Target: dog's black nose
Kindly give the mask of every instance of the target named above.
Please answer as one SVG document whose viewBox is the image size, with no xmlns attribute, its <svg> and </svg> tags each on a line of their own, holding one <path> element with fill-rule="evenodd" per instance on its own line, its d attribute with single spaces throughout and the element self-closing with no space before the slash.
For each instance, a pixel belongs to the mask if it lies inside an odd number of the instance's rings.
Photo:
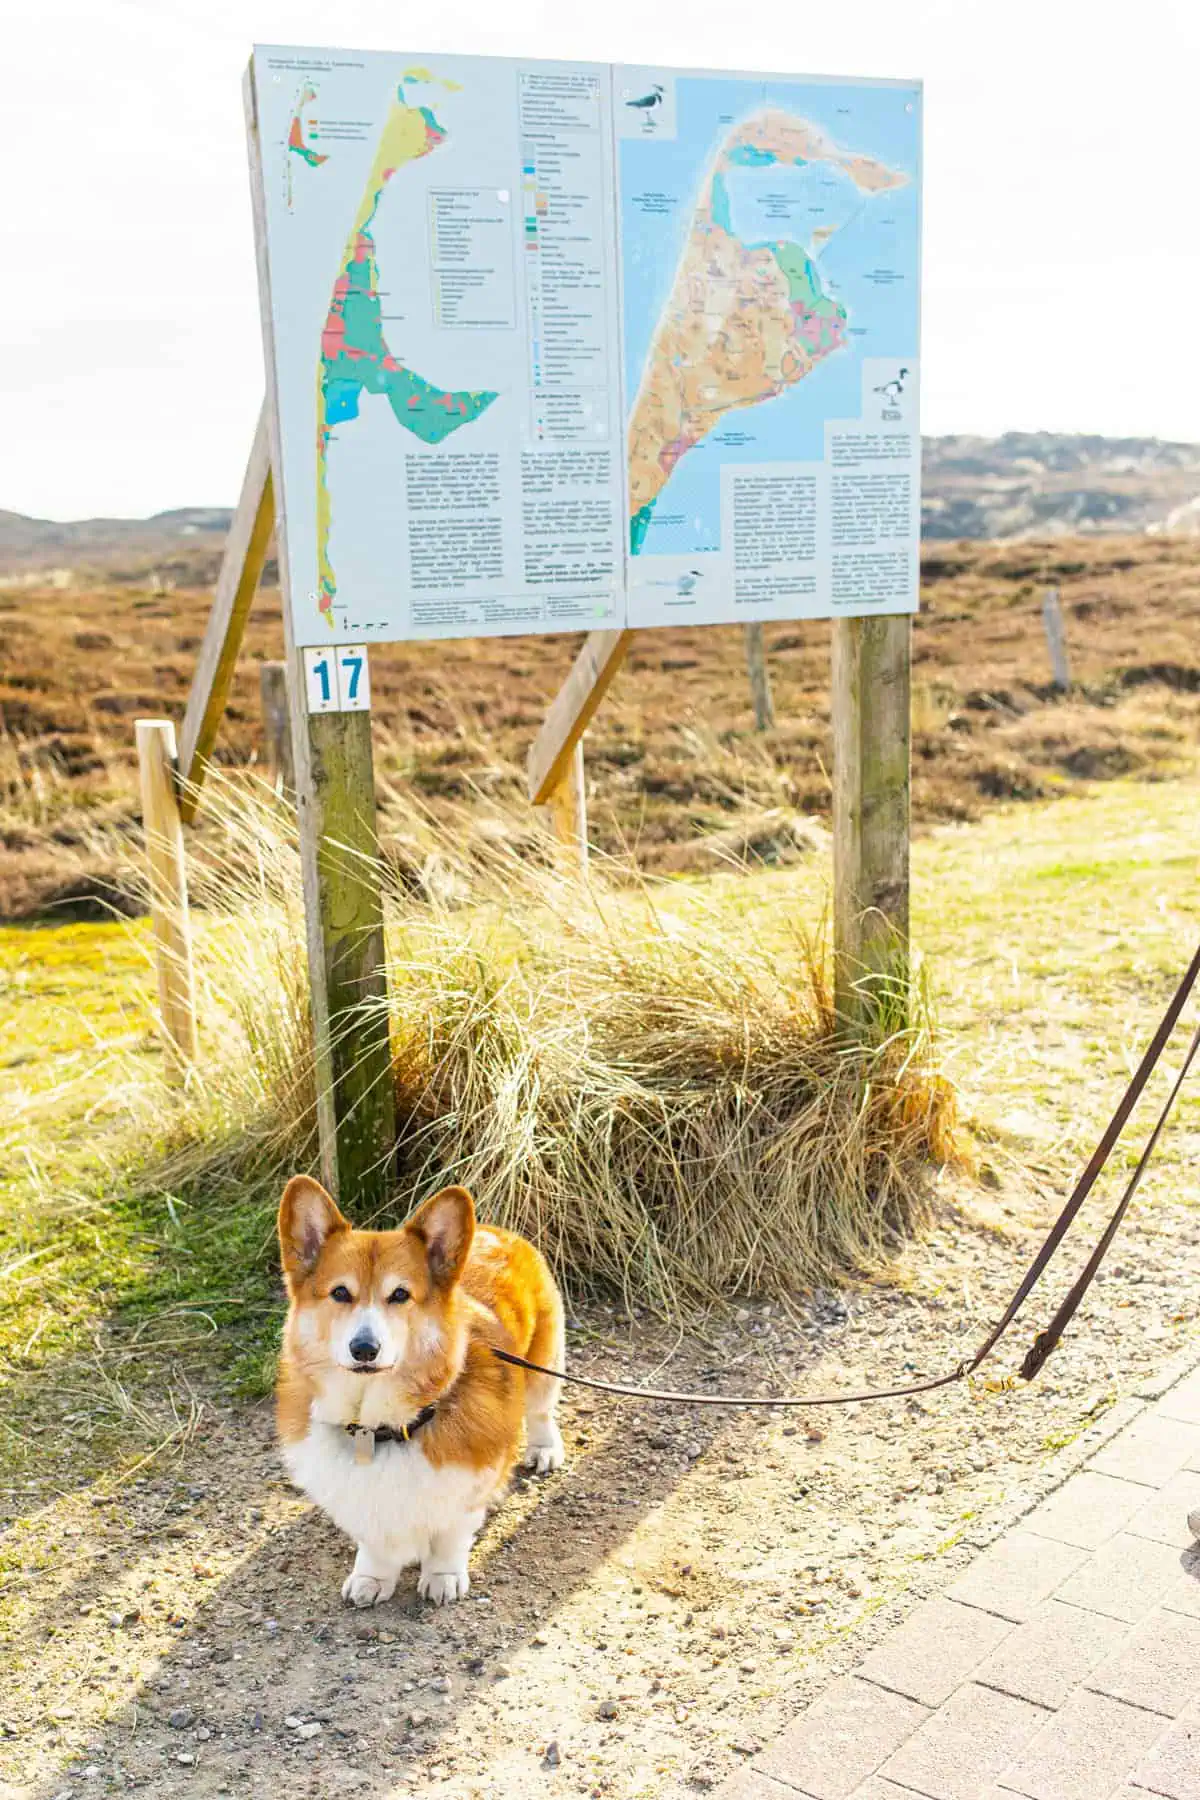
<svg viewBox="0 0 1200 1800">
<path fill-rule="evenodd" d="M 354 1338 L 349 1345 L 350 1352 L 356 1362 L 367 1364 L 374 1362 L 379 1352 L 379 1345 L 372 1337 L 365 1335 L 361 1335 Z"/>
</svg>

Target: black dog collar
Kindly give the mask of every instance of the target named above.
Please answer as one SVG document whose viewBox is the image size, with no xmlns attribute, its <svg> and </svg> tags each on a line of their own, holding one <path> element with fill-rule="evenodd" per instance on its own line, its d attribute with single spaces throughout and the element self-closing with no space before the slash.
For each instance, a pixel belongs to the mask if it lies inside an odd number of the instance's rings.
<svg viewBox="0 0 1200 1800">
<path fill-rule="evenodd" d="M 385 1425 L 372 1428 L 355 1423 L 348 1424 L 344 1428 L 354 1441 L 356 1462 L 366 1464 L 373 1460 L 376 1446 L 382 1443 L 406 1443 L 434 1418 L 437 1410 L 435 1405 L 429 1403 L 412 1419 L 398 1428 Z"/>
</svg>

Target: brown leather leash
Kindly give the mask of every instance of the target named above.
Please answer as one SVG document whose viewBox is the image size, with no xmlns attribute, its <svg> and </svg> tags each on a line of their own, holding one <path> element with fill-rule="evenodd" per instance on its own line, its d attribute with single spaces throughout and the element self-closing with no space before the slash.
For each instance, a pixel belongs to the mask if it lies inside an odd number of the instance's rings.
<svg viewBox="0 0 1200 1800">
<path fill-rule="evenodd" d="M 734 1408 L 790 1408 L 831 1406 L 920 1395 L 968 1378 L 992 1353 L 1025 1304 L 1107 1162 L 1175 1028 L 1200 973 L 1200 947 L 1190 963 L 1108 1125 L 1058 1217 L 1022 1279 L 1001 1318 L 975 1352 L 946 1374 L 912 1384 L 849 1394 L 773 1397 L 715 1395 L 638 1387 L 570 1374 L 493 1347 L 493 1353 L 505 1363 L 599 1392 L 653 1402 Z M 1032 1381 L 1052 1353 L 1098 1271 L 1142 1179 L 1186 1077 L 1200 1049 L 1199 1025 L 1157 1120 L 1108 1223 L 1087 1262 L 1048 1325 L 1036 1338 L 1019 1369 L 1022 1379 Z"/>
</svg>

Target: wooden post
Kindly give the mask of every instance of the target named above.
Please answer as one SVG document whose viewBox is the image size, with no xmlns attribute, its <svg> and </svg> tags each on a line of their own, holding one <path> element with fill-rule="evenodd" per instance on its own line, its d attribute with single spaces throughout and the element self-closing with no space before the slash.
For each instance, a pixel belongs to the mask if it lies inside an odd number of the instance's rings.
<svg viewBox="0 0 1200 1800">
<path fill-rule="evenodd" d="M 1042 607 L 1043 622 L 1052 666 L 1053 685 L 1061 692 L 1070 688 L 1070 669 L 1064 617 L 1061 606 L 1059 594 L 1057 588 L 1048 588 L 1043 592 Z"/>
<path fill-rule="evenodd" d="M 762 622 L 750 622 L 744 626 L 747 665 L 754 711 L 756 730 L 764 732 L 774 727 L 775 719 L 769 672 L 765 653 L 764 630 Z"/>
<path fill-rule="evenodd" d="M 263 177 L 252 71 L 246 73 L 244 89 L 267 389 L 267 403 L 287 677 L 315 1045 L 317 1100 L 322 1179 L 351 1216 L 367 1214 L 388 1195 L 395 1145 L 395 1101 L 389 1036 L 382 901 L 369 711 L 308 713 L 303 649 L 294 642 L 270 292 Z"/>
<path fill-rule="evenodd" d="M 270 780 L 277 794 L 292 795 L 295 789 L 290 720 L 286 678 L 286 665 L 281 661 L 266 661 L 259 666 L 259 677 L 265 758 Z"/>
<path fill-rule="evenodd" d="M 835 998 L 838 1016 L 851 1030 L 889 1029 L 906 1022 L 908 998 L 911 621 L 909 615 L 834 620 L 832 652 L 834 895 Z"/>
<path fill-rule="evenodd" d="M 567 847 L 581 877 L 586 880 L 588 872 L 589 854 L 587 835 L 586 779 L 583 742 L 581 737 L 576 743 L 566 775 L 549 797 L 546 803 L 556 837 Z"/>
<path fill-rule="evenodd" d="M 197 1057 L 195 1001 L 183 836 L 175 783 L 176 742 L 174 725 L 170 721 L 142 719 L 135 724 L 143 822 L 148 868 L 160 1015 L 169 1071 L 177 1079 L 182 1079 Z"/>
</svg>

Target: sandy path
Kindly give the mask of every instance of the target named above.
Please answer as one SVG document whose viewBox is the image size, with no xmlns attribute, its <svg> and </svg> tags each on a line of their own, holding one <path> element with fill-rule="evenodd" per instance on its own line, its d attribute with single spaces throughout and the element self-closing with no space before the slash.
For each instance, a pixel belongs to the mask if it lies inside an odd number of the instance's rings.
<svg viewBox="0 0 1200 1800">
<path fill-rule="evenodd" d="M 62 1495 L 8 1534 L 0 1690 L 0 1770 L 21 1800 L 139 1790 L 151 1796 L 391 1794 L 655 1796 L 715 1784 L 831 1670 L 850 1662 L 920 1594 L 942 1584 L 990 1534 L 1002 1503 L 1045 1482 L 1052 1453 L 1190 1337 L 1200 1294 L 1200 1214 L 1162 1190 L 1146 1197 L 1083 1323 L 1035 1387 L 1006 1395 L 960 1388 L 917 1402 L 774 1416 L 675 1413 L 583 1396 L 566 1407 L 567 1469 L 543 1483 L 518 1483 L 474 1554 L 474 1589 L 465 1604 L 437 1613 L 416 1599 L 411 1577 L 387 1607 L 356 1615 L 337 1600 L 349 1548 L 280 1478 L 266 1408 L 211 1411 L 176 1467 L 154 1467 L 119 1488 Z M 819 1301 L 803 1320 L 752 1307 L 673 1351 L 669 1380 L 704 1385 L 706 1368 L 728 1367 L 730 1385 L 834 1387 L 954 1362 L 1005 1298 L 1031 1233 L 997 1209 L 997 1221 L 949 1217 L 895 1285 Z M 612 1320 L 593 1313 L 575 1361 L 596 1371 L 659 1374 L 670 1343 L 614 1348 Z M 1032 1329 L 1020 1331 L 1002 1369 L 1014 1367 Z"/>
</svg>

